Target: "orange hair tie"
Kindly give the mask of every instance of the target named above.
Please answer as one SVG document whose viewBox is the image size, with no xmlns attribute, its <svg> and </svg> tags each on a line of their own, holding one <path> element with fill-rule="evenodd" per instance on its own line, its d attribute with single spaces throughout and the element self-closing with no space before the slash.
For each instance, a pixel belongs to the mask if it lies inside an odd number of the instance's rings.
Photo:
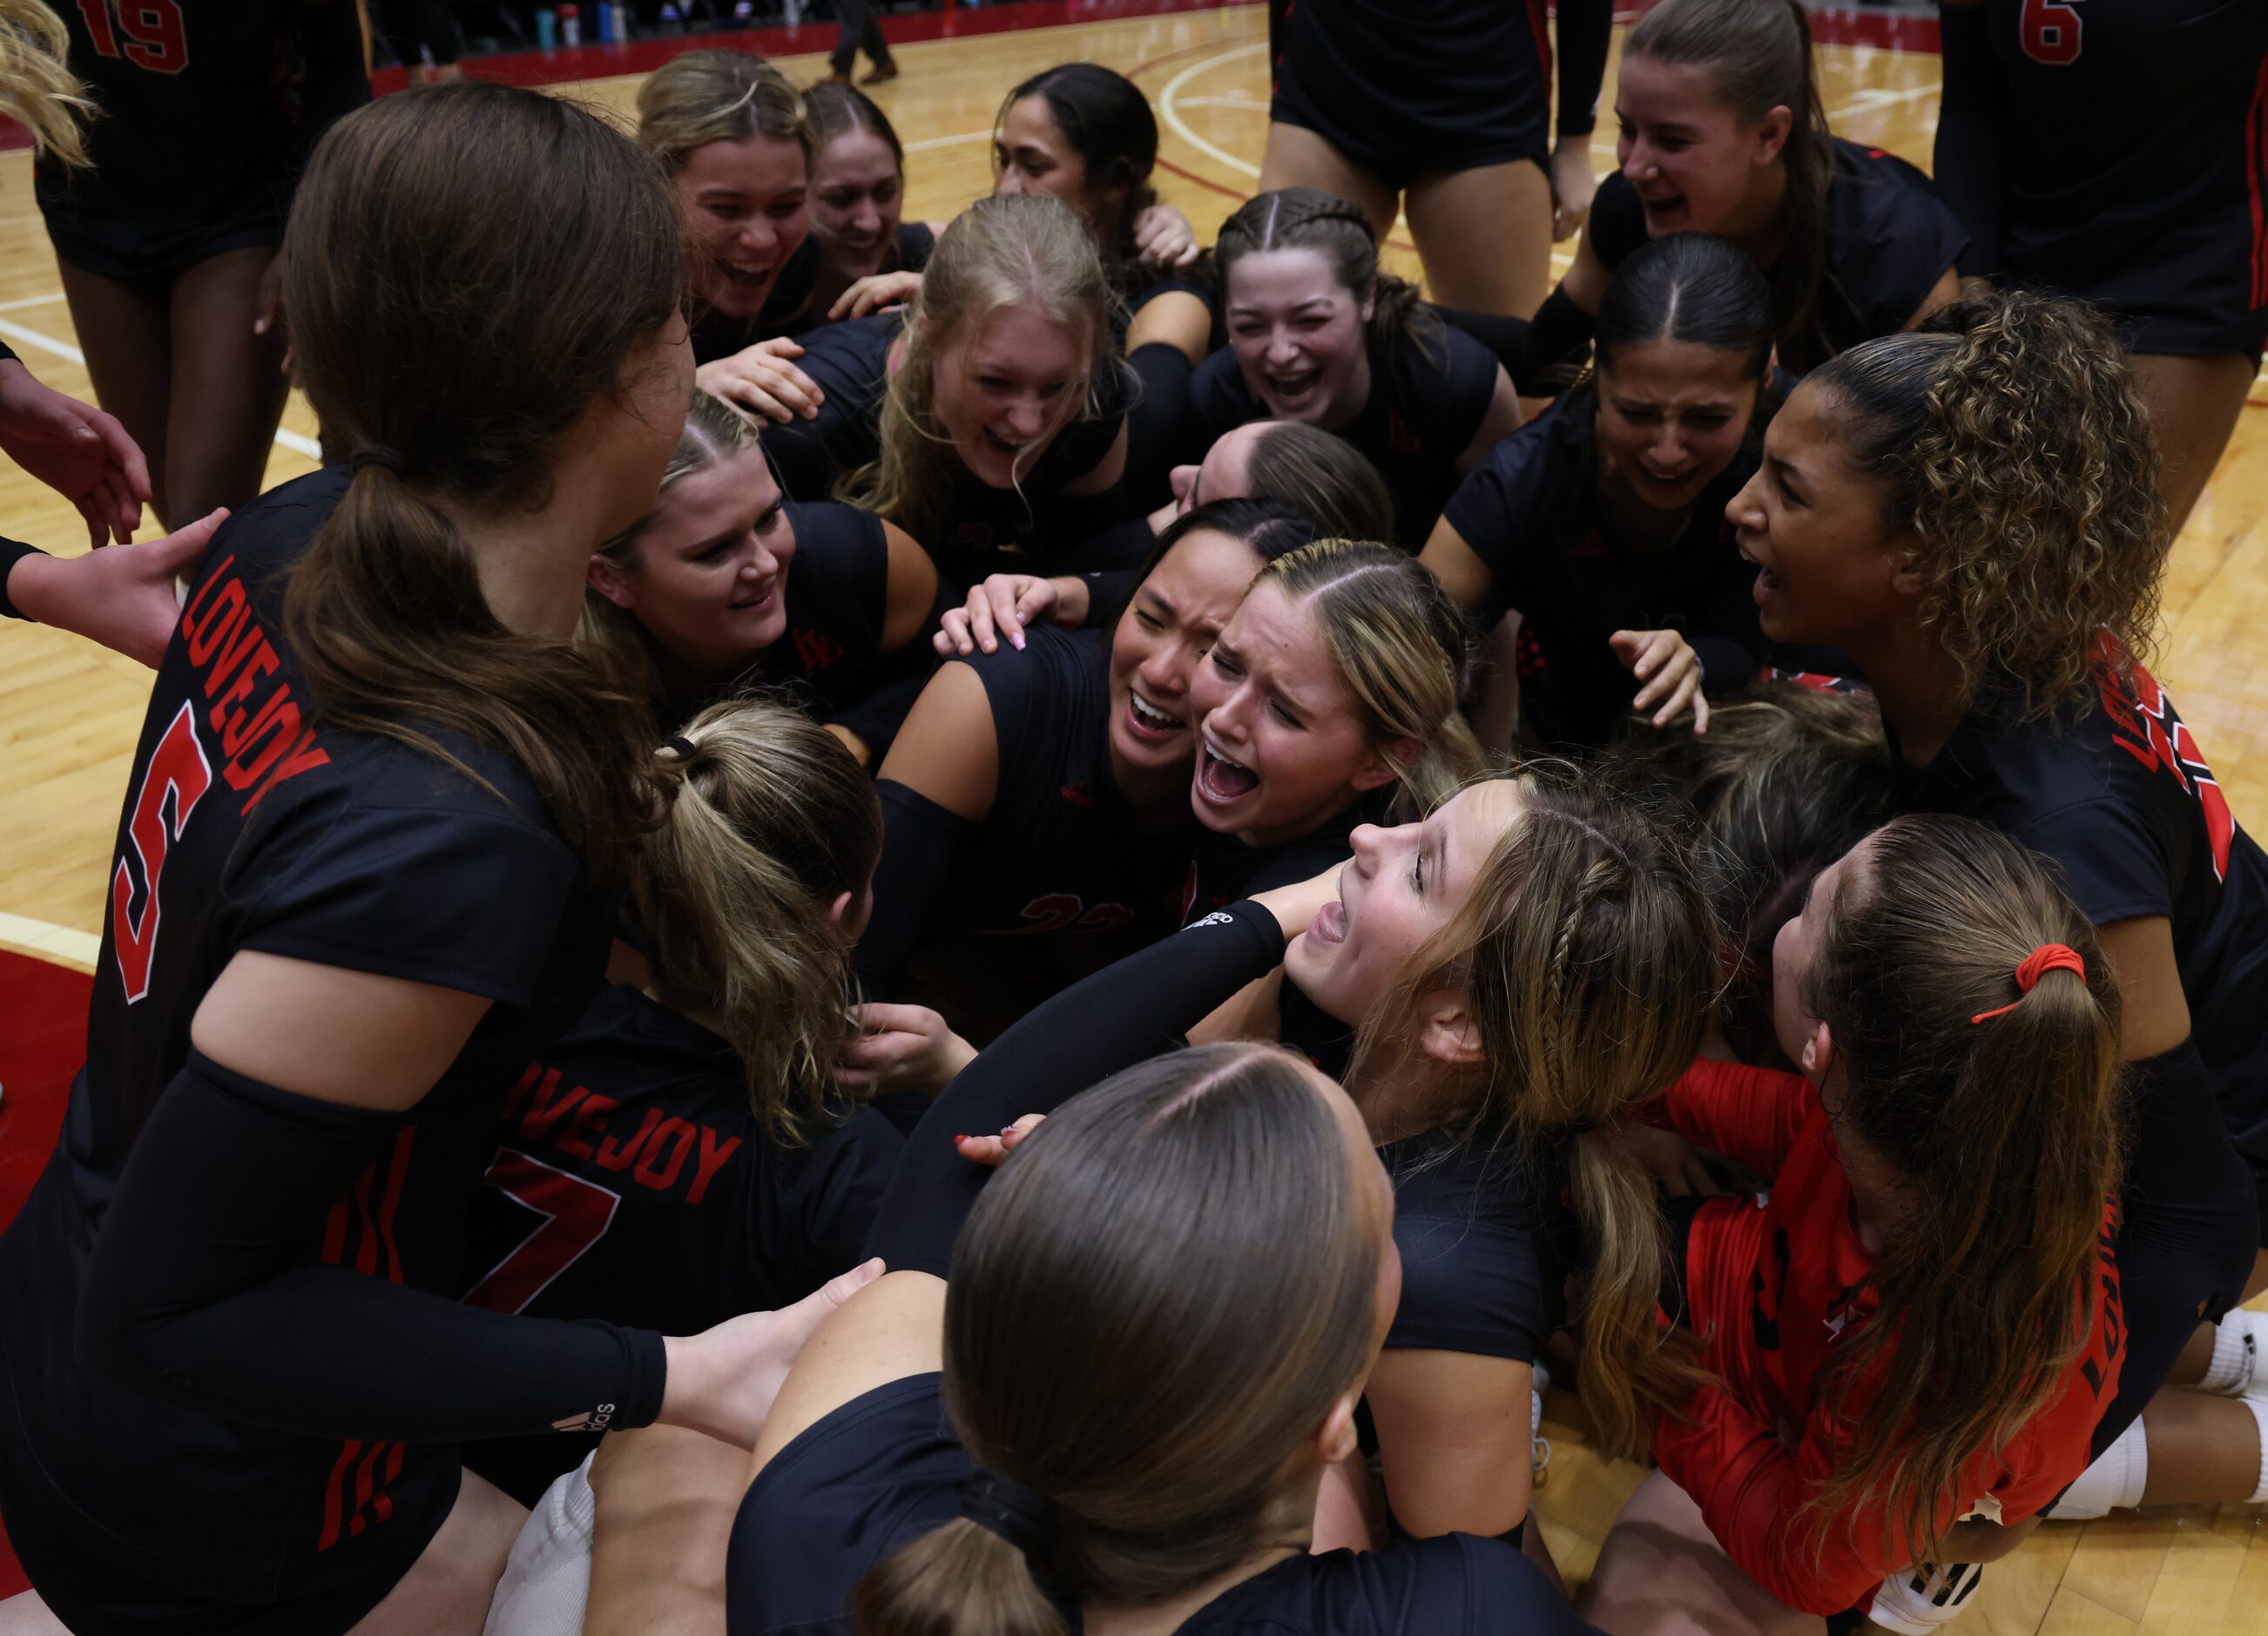
<svg viewBox="0 0 2268 1636">
<path fill-rule="evenodd" d="M 2028 995 L 2044 974 L 2056 970 L 2069 970 L 2086 981 L 2086 969 L 2082 957 L 2076 951 L 2058 942 L 2041 945 L 2017 965 L 2014 976 L 2021 995 Z M 1970 1019 L 1973 1026 L 2014 1010 L 2019 1001 L 1977 1014 Z"/>
</svg>

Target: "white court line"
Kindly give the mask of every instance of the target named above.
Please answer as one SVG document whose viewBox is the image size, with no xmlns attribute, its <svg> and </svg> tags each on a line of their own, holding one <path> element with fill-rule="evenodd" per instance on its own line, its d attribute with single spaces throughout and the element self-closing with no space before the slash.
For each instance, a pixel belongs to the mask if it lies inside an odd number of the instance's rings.
<svg viewBox="0 0 2268 1636">
<path fill-rule="evenodd" d="M 99 937 L 83 932 L 0 911 L 0 942 L 22 951 L 48 958 L 92 972 L 99 953 Z"/>
<path fill-rule="evenodd" d="M 61 291 L 51 294 L 18 298 L 0 303 L 0 311 L 10 311 L 63 301 L 66 298 Z"/>
<path fill-rule="evenodd" d="M 73 364 L 84 366 L 86 359 L 79 348 L 7 320 L 0 320 L 0 336 L 22 343 Z M 279 428 L 273 438 L 276 444 L 319 462 L 322 457 L 320 444 L 314 439 L 285 428 Z M 33 305 L 32 301 L 8 303 L 7 307 Z M 36 299 L 40 300 L 62 299 L 61 296 Z"/>
<path fill-rule="evenodd" d="M 902 144 L 906 151 L 921 151 L 962 144 L 973 142 L 990 140 L 993 133 L 990 127 L 983 130 L 924 139 Z"/>
<path fill-rule="evenodd" d="M 1191 65 L 1172 78 L 1159 94 L 1158 111 L 1173 131 L 1189 145 L 1230 169 L 1257 180 L 1260 167 L 1222 149 L 1197 135 L 1181 116 L 1175 101 L 1182 89 L 1192 78 L 1224 64 L 1257 55 L 1263 56 L 1269 48 L 1264 41 L 1240 46 Z"/>
</svg>

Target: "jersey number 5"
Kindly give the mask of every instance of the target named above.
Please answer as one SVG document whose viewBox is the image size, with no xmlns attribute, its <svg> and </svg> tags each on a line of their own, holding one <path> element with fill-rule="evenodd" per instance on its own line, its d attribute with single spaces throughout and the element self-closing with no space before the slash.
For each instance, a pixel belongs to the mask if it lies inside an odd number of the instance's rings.
<svg viewBox="0 0 2268 1636">
<path fill-rule="evenodd" d="M 2021 0 L 2021 40 L 2023 49 L 2029 57 L 2044 65 L 2065 66 L 2075 62 L 2081 54 L 2083 19 L 2073 0 Z"/>
<path fill-rule="evenodd" d="M 113 885 L 113 943 L 127 1002 L 136 1003 L 148 991 L 159 920 L 160 879 L 171 844 L 180 839 L 193 809 L 213 783 L 210 767 L 195 732 L 191 704 L 185 701 L 151 755 L 134 802 L 126 838 L 140 865 L 143 886 L 139 915 L 133 912 L 133 879 L 122 851 L 114 871 Z"/>
<path fill-rule="evenodd" d="M 100 56 L 122 59 L 142 69 L 169 75 L 180 73 L 188 64 L 185 23 L 177 0 L 79 0 L 79 6 L 92 47 Z"/>
<path fill-rule="evenodd" d="M 606 1234 L 621 1200 L 616 1193 L 515 1150 L 500 1147 L 482 1180 L 545 1220 L 477 1282 L 464 1298 L 467 1304 L 507 1313 L 518 1313 Z"/>
</svg>

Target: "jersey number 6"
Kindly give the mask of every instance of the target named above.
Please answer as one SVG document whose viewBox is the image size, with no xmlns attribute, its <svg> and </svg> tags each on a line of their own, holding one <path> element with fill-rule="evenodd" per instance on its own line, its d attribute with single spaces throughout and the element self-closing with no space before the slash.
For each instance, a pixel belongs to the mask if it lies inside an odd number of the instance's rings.
<svg viewBox="0 0 2268 1636">
<path fill-rule="evenodd" d="M 2023 50 L 2032 59 L 2044 65 L 2065 66 L 2075 62 L 2081 54 L 2083 19 L 2073 0 L 2023 0 L 2021 18 L 2021 39 Z"/>
<path fill-rule="evenodd" d="M 180 73 L 188 64 L 185 23 L 177 0 L 79 0 L 79 8 L 94 50 L 104 57 L 119 58 L 143 69 L 170 75 Z M 119 36 L 125 35 L 122 51 Z"/>
<path fill-rule="evenodd" d="M 127 1003 L 136 1003 L 148 992 L 160 916 L 159 883 L 170 845 L 180 837 L 193 809 L 212 784 L 211 768 L 195 733 L 191 704 L 184 702 L 152 754 L 134 802 L 126 838 L 140 865 L 143 886 L 139 915 L 133 912 L 134 886 L 123 849 L 114 870 L 112 897 L 113 944 Z M 172 815 L 166 818 L 170 795 Z"/>
</svg>

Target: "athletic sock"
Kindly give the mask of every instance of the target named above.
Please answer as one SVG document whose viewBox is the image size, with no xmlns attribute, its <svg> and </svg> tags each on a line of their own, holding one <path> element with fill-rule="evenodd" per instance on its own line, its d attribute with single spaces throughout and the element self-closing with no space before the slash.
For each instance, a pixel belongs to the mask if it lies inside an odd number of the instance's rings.
<svg viewBox="0 0 2268 1636">
<path fill-rule="evenodd" d="M 2147 1445 L 2142 1419 L 2139 1416 L 2110 1447 L 2076 1478 L 2044 1514 L 2051 1520 L 2095 1520 L 2115 1509 L 2132 1508 L 2140 1503 L 2147 1476 Z"/>
<path fill-rule="evenodd" d="M 2268 1343 L 2268 1314 L 2236 1308 L 2228 1312 L 2215 1327 L 2212 1358 L 2198 1389 L 2231 1396 L 2268 1389 L 2268 1375 L 2258 1367 L 2259 1353 Z"/>
<path fill-rule="evenodd" d="M 2268 1502 L 2268 1401 L 2257 1396 L 2247 1396 L 2241 1400 L 2250 1411 L 2256 1422 L 2260 1445 L 2259 1468 L 2255 1489 L 2249 1500 L 2252 1505 Z"/>
</svg>

